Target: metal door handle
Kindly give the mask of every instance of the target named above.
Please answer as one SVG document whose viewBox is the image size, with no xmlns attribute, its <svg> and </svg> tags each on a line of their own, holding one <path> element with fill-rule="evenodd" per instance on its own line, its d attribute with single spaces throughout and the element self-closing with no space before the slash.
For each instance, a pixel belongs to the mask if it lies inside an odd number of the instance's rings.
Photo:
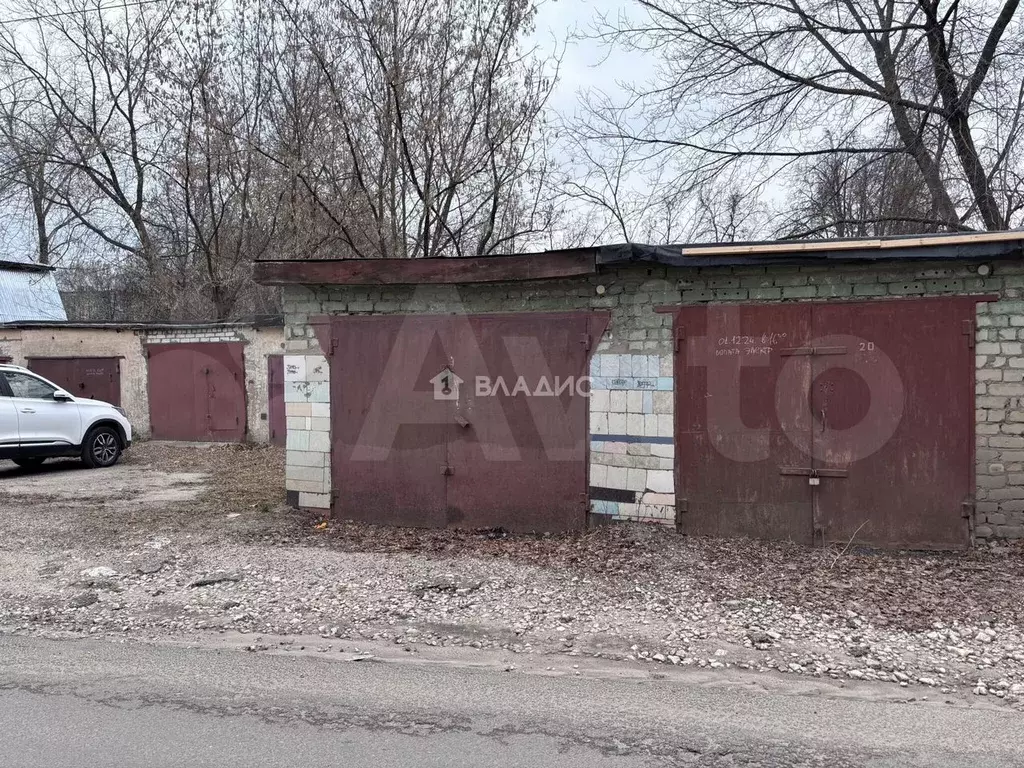
<svg viewBox="0 0 1024 768">
<path fill-rule="evenodd" d="M 33 409 L 29 408 L 24 408 L 20 410 L 23 413 L 27 413 L 31 414 L 37 412 Z"/>
</svg>

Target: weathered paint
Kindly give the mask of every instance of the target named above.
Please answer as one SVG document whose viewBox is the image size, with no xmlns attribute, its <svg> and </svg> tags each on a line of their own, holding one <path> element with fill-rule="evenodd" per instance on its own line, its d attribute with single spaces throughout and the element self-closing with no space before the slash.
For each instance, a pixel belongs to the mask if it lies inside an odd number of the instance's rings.
<svg viewBox="0 0 1024 768">
<path fill-rule="evenodd" d="M 120 406 L 121 402 L 120 383 L 120 362 L 118 358 L 28 358 L 29 369 L 52 381 L 65 389 L 76 397 L 98 400 Z"/>
<path fill-rule="evenodd" d="M 151 431 L 154 439 L 237 442 L 245 440 L 246 416 L 245 376 L 242 344 L 222 342 L 193 344 L 147 344 L 149 382 Z"/>
<path fill-rule="evenodd" d="M 776 382 L 787 359 L 779 354 L 783 347 L 799 346 L 813 338 L 810 310 L 806 305 L 764 305 L 760 306 L 683 308 L 676 315 L 676 494 L 681 530 L 692 535 L 747 536 L 811 543 L 812 506 L 805 479 L 795 480 L 780 475 L 781 467 L 806 464 L 788 436 L 810 430 L 809 412 L 800 408 L 800 395 L 810 387 L 809 375 L 793 380 L 777 393 Z"/>
<path fill-rule="evenodd" d="M 333 483 L 339 490 L 332 510 L 340 518 L 425 527 L 502 528 L 518 531 L 580 530 L 586 522 L 588 429 L 585 391 L 589 357 L 608 320 L 598 313 L 531 314 L 495 316 L 428 315 L 332 319 L 324 344 L 331 350 Z"/>
<path fill-rule="evenodd" d="M 593 510 L 615 519 L 673 521 L 674 496 L 670 482 L 675 448 L 671 434 L 661 435 L 661 422 L 675 418 L 664 396 L 674 388 L 672 314 L 660 314 L 657 308 L 770 302 L 789 306 L 807 302 L 886 301 L 911 296 L 986 296 L 976 306 L 974 383 L 976 413 L 970 424 L 977 447 L 972 486 L 976 502 L 972 525 L 975 539 L 1024 538 L 1024 350 L 1024 264 L 1018 259 L 997 259 L 986 276 L 979 275 L 976 264 L 950 261 L 807 266 L 787 265 L 692 268 L 645 265 L 602 267 L 597 275 L 572 279 L 479 284 L 459 288 L 453 303 L 449 286 L 286 286 L 283 291 L 286 353 L 298 360 L 325 359 L 311 319 L 322 315 L 404 315 L 428 312 L 480 313 L 603 309 L 612 312 L 612 321 L 595 358 L 595 375 L 603 377 L 592 401 L 591 486 L 597 486 Z M 327 477 L 316 483 L 291 478 L 302 462 L 317 459 L 329 463 L 328 441 L 318 438 L 315 451 L 289 446 L 289 486 L 306 492 L 303 505 L 327 509 L 333 486 Z M 316 389 L 312 408 L 330 409 L 330 397 Z M 891 334 L 914 333 L 900 317 L 891 324 Z M 649 366 L 641 378 L 631 374 L 637 364 Z M 657 357 L 658 378 L 650 370 L 651 356 Z M 301 432 L 310 442 L 326 433 Z M 644 394 L 652 394 L 652 403 L 635 399 Z"/>
<path fill-rule="evenodd" d="M 141 438 L 149 435 L 149 408 L 145 359 L 140 335 L 133 330 L 115 329 L 52 328 L 0 329 L 0 345 L 8 350 L 15 364 L 29 367 L 29 357 L 74 358 L 116 358 L 120 364 L 119 386 L 120 406 L 124 408 L 136 434 Z"/>
<path fill-rule="evenodd" d="M 528 313 L 466 317 L 458 335 L 454 370 L 471 386 L 455 405 L 455 425 L 450 431 L 447 461 L 453 472 L 447 479 L 448 525 L 469 528 L 500 527 L 517 531 L 562 531 L 584 529 L 589 506 L 588 479 L 589 436 L 588 431 L 589 360 L 608 323 L 607 313 Z"/>
<path fill-rule="evenodd" d="M 248 424 L 246 438 L 255 442 L 267 442 L 269 438 L 269 419 L 267 395 L 267 356 L 283 352 L 283 330 L 278 327 L 256 327 L 240 323 L 220 326 L 185 326 L 148 328 L 51 326 L 43 327 L 0 327 L 0 356 L 9 356 L 15 364 L 26 365 L 30 357 L 80 358 L 87 357 L 118 358 L 120 362 L 120 388 L 121 406 L 125 409 L 137 435 L 142 439 L 150 435 L 147 363 L 143 345 L 150 343 L 183 343 L 237 342 L 245 345 L 245 370 Z"/>
<path fill-rule="evenodd" d="M 286 413 L 284 393 L 285 388 L 284 371 L 284 355 L 267 355 L 267 420 L 269 432 L 269 442 L 273 445 L 285 445 L 287 433 Z"/>
<path fill-rule="evenodd" d="M 969 515 L 973 494 L 974 435 L 974 299 L 947 298 L 875 303 L 814 305 L 815 332 L 821 343 L 845 346 L 846 354 L 811 358 L 813 382 L 811 410 L 815 417 L 814 448 L 822 467 L 848 471 L 848 477 L 823 478 L 818 487 L 822 530 L 826 542 L 861 542 L 889 548 L 962 549 L 969 545 Z"/>
<path fill-rule="evenodd" d="M 973 299 L 947 298 L 878 302 L 814 303 L 685 308 L 676 312 L 677 364 L 677 462 L 679 522 L 686 533 L 751 536 L 808 542 L 858 543 L 890 548 L 957 549 L 968 545 L 968 522 L 962 513 L 971 499 L 973 452 Z"/>
</svg>

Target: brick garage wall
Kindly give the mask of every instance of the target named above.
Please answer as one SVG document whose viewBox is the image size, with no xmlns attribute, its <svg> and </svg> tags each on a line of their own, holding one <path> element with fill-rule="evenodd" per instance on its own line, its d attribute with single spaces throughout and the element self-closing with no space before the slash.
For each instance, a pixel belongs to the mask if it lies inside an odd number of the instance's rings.
<svg viewBox="0 0 1024 768">
<path fill-rule="evenodd" d="M 153 329 L 141 332 L 141 344 L 182 344 L 240 342 L 244 344 L 244 370 L 247 405 L 247 440 L 264 444 L 269 441 L 268 366 L 267 356 L 280 353 L 284 348 L 284 332 L 282 328 L 272 327 L 232 326 L 213 327 L 209 326 Z M 148 435 L 148 408 L 147 404 L 146 421 Z M 142 371 L 145 375 L 145 360 Z"/>
<path fill-rule="evenodd" d="M 289 418 L 287 488 L 302 507 L 329 508 L 332 487 L 330 473 L 329 366 L 308 320 L 322 314 L 395 314 L 463 312 L 471 313 L 605 309 L 612 313 L 611 326 L 599 344 L 591 364 L 593 391 L 591 402 L 591 486 L 596 489 L 594 511 L 621 519 L 670 521 L 674 515 L 671 431 L 671 318 L 650 311 L 656 303 L 678 302 L 678 291 L 670 290 L 664 275 L 653 277 L 642 270 L 618 273 L 614 279 L 566 280 L 508 284 L 487 284 L 457 289 L 451 286 L 313 287 L 286 287 L 283 302 L 286 312 L 286 407 Z M 598 285 L 604 286 L 604 295 L 598 294 Z"/>
<path fill-rule="evenodd" d="M 262 443 L 269 442 L 269 425 L 267 379 L 267 356 L 280 353 L 284 348 L 284 330 L 279 327 L 227 326 L 220 327 L 196 326 L 167 329 L 49 327 L 45 328 L 0 328 L 0 356 L 10 356 L 14 364 L 26 366 L 28 357 L 120 357 L 122 402 L 138 438 L 147 438 L 150 433 L 148 382 L 148 367 L 144 344 L 240 342 L 245 344 L 244 354 L 249 440 Z"/>
<path fill-rule="evenodd" d="M 903 297 L 978 294 L 995 294 L 999 300 L 977 305 L 977 508 L 973 523 L 976 537 L 1024 538 L 1024 263 L 996 260 L 992 274 L 980 278 L 974 265 L 933 262 L 787 267 L 731 267 L 691 269 L 631 266 L 580 279 L 466 286 L 455 289 L 450 286 L 318 286 L 285 288 L 286 348 L 289 355 L 325 361 L 308 320 L 320 314 L 402 314 L 459 311 L 470 313 L 607 309 L 613 317 L 593 359 L 594 392 L 591 403 L 591 484 L 595 487 L 593 511 L 622 519 L 671 520 L 674 497 L 671 434 L 665 434 L 672 419 L 672 316 L 654 312 L 656 306 L 815 300 L 894 299 Z M 329 506 L 329 434 L 315 441 L 323 457 L 301 456 L 302 461 L 322 461 L 326 470 L 315 494 L 324 507 Z M 319 413 L 329 413 L 327 389 L 314 389 L 306 400 L 320 404 Z M 306 466 L 292 461 L 293 452 L 318 453 L 293 447 L 289 428 L 289 467 Z"/>
<path fill-rule="evenodd" d="M 26 366 L 28 357 L 85 357 L 120 358 L 120 376 L 121 404 L 133 426 L 133 432 L 141 438 L 149 435 L 149 406 L 146 362 L 138 333 L 130 329 L 50 328 L 27 328 L 18 330 L 0 330 L 0 355 L 11 355 L 14 364 Z"/>
</svg>

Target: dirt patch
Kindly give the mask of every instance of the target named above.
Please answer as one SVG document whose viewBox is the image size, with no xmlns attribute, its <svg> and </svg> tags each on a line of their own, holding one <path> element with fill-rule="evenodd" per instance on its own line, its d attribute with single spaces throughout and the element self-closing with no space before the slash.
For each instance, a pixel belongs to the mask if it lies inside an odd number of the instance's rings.
<svg viewBox="0 0 1024 768">
<path fill-rule="evenodd" d="M 291 516 L 284 510 L 283 451 L 271 448 L 228 445 L 186 447 L 160 443 L 142 443 L 133 447 L 116 467 L 91 471 L 77 460 L 50 461 L 37 470 L 25 471 L 8 462 L 0 462 L 0 524 L 6 532 L 5 548 L 83 548 L 133 545 L 153 535 L 184 533 L 214 541 L 222 537 L 273 537 L 278 529 L 289 530 L 294 526 Z M 237 520 L 234 525 L 225 525 L 227 519 Z"/>
<path fill-rule="evenodd" d="M 84 471 L 65 461 L 37 475 L 0 467 L 0 623 L 7 631 L 185 638 L 230 632 L 265 634 L 381 641 L 406 646 L 498 648 L 518 653 L 560 653 L 714 669 L 737 668 L 971 692 L 1017 701 L 1024 695 L 1024 603 L 1018 597 L 1024 569 L 1022 550 L 945 555 L 846 552 L 749 541 L 686 538 L 665 527 L 609 526 L 575 536 L 510 536 L 501 531 L 467 532 L 385 528 L 317 518 L 283 507 L 283 451 L 265 448 L 144 444 L 132 449 L 123 465 L 104 471 Z"/>
</svg>

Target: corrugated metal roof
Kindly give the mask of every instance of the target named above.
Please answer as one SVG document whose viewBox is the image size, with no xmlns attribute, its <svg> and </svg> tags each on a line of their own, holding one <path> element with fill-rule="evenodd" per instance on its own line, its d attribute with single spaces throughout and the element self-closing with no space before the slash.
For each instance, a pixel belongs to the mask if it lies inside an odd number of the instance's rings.
<svg viewBox="0 0 1024 768">
<path fill-rule="evenodd" d="M 52 271 L 40 272 L 0 268 L 0 323 L 9 323 L 23 321 L 48 321 L 59 322 L 68 320 Z"/>
</svg>

